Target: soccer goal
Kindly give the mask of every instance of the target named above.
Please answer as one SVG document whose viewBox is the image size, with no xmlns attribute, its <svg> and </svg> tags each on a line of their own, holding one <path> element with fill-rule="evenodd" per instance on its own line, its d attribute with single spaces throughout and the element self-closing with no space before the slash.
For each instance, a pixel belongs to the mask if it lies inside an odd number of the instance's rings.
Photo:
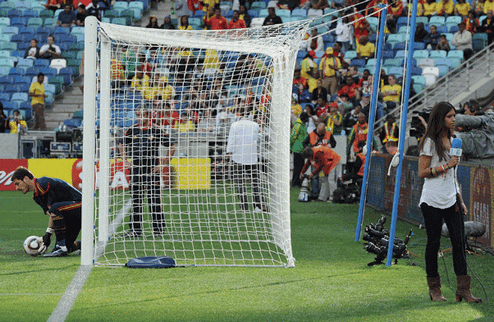
<svg viewBox="0 0 494 322">
<path fill-rule="evenodd" d="M 290 107 L 293 72 L 300 43 L 308 29 L 310 20 L 262 28 L 221 31 L 174 31 L 129 27 L 104 23 L 88 18 L 86 22 L 85 47 L 83 227 L 83 246 L 82 263 L 86 265 L 124 265 L 130 258 L 152 256 L 168 256 L 174 258 L 178 265 L 237 266 L 294 266 L 291 244 L 289 178 L 289 155 Z M 231 124 L 242 119 L 253 121 L 258 125 L 257 162 L 249 171 L 239 170 L 226 153 Z"/>
</svg>

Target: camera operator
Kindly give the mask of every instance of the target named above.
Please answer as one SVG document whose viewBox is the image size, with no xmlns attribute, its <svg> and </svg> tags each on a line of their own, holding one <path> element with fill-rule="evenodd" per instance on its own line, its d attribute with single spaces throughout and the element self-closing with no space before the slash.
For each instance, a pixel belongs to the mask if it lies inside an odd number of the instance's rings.
<svg viewBox="0 0 494 322">
<path fill-rule="evenodd" d="M 39 53 L 40 57 L 45 59 L 60 58 L 61 56 L 61 51 L 59 47 L 60 46 L 55 45 L 54 42 L 54 37 L 50 35 L 47 39 L 47 44 L 43 45 L 40 49 Z"/>
<path fill-rule="evenodd" d="M 478 158 L 482 159 L 487 158 L 494 158 L 494 111 L 491 109 L 487 110 L 483 116 L 476 108 L 472 113 L 472 104 L 465 110 L 465 114 L 456 114 L 456 126 L 465 129 L 470 129 L 470 131 L 460 132 L 455 135 L 459 138 L 462 139 L 463 143 L 462 147 L 464 155 L 468 158 Z"/>
<path fill-rule="evenodd" d="M 10 133 L 14 134 L 19 133 L 23 134 L 22 133 L 26 131 L 27 131 L 27 124 L 25 120 L 23 120 L 23 116 L 20 114 L 19 110 L 13 110 L 13 115 L 8 117 L 8 125 L 10 129 Z"/>
</svg>

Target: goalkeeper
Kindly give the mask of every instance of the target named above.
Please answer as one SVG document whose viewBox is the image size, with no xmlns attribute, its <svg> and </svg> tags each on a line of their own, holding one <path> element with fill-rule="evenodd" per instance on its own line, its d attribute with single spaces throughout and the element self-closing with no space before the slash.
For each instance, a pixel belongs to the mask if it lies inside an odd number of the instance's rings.
<svg viewBox="0 0 494 322">
<path fill-rule="evenodd" d="M 69 253 L 80 250 L 82 244 L 76 239 L 81 229 L 81 206 L 82 196 L 81 192 L 66 182 L 59 179 L 46 177 L 36 178 L 27 168 L 19 167 L 13 172 L 12 179 L 17 191 L 21 191 L 25 194 L 30 191 L 34 193 L 33 198 L 36 203 L 41 206 L 45 214 L 49 216 L 49 223 L 45 234 L 42 239 L 46 247 L 50 246 L 52 234 L 56 235 L 56 244 L 52 252 L 42 255 L 45 257 L 65 257 Z"/>
<path fill-rule="evenodd" d="M 129 230 L 119 237 L 124 238 L 130 238 L 139 237 L 142 233 L 143 211 L 143 204 L 144 190 L 146 190 L 149 209 L 152 215 L 153 224 L 153 231 L 156 236 L 162 235 L 165 224 L 161 206 L 160 174 L 163 167 L 169 164 L 169 160 L 173 155 L 175 150 L 174 146 L 169 137 L 159 129 L 154 127 L 151 121 L 150 110 L 141 106 L 136 111 L 138 123 L 128 129 L 125 133 L 124 142 L 119 144 L 119 148 L 126 167 L 131 169 L 130 192 L 132 199 L 132 212 L 130 216 Z M 166 159 L 160 161 L 159 149 L 160 145 L 168 148 L 168 155 Z M 132 164 L 127 161 L 128 157 L 132 159 Z"/>
</svg>

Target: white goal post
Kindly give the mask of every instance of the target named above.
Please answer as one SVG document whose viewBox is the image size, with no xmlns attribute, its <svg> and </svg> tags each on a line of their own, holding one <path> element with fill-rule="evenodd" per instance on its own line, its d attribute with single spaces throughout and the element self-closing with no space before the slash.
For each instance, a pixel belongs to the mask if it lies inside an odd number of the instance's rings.
<svg viewBox="0 0 494 322">
<path fill-rule="evenodd" d="M 148 29 L 101 23 L 92 17 L 87 17 L 85 30 L 83 196 L 82 265 L 124 265 L 130 258 L 152 256 L 171 256 L 178 265 L 289 267 L 294 266 L 291 244 L 290 217 L 290 158 L 289 144 L 292 80 L 298 49 L 309 27 L 309 20 L 269 27 L 216 31 L 188 31 Z M 235 164 L 227 153 L 230 125 L 241 120 L 247 120 L 258 127 L 257 163 L 248 170 Z"/>
</svg>

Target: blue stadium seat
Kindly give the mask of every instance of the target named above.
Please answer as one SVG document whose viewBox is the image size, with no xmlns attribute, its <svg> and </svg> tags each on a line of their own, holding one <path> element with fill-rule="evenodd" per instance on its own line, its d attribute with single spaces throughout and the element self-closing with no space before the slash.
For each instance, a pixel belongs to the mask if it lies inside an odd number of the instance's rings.
<svg viewBox="0 0 494 322">
<path fill-rule="evenodd" d="M 403 50 L 398 50 L 395 55 L 394 58 L 404 59 L 406 58 L 405 51 Z"/>
<path fill-rule="evenodd" d="M 2 34 L 7 35 L 15 35 L 19 33 L 18 27 L 6 26 L 8 27 L 4 27 L 2 31 Z"/>
<path fill-rule="evenodd" d="M 415 66 L 414 65 L 411 69 L 411 74 L 412 76 L 417 75 L 422 75 L 422 68 Z"/>
<path fill-rule="evenodd" d="M 39 58 L 41 59 L 36 59 L 34 63 L 34 67 L 49 67 L 50 63 L 50 60 L 48 59 L 43 59 Z"/>
<path fill-rule="evenodd" d="M 393 47 L 393 51 L 397 52 L 399 50 L 405 50 L 406 44 L 405 42 L 396 42 L 398 43 L 394 43 Z"/>
<path fill-rule="evenodd" d="M 73 78 L 73 72 L 71 68 L 61 68 L 58 75 L 64 77 L 64 84 L 65 86 L 69 86 L 72 84 Z"/>
<path fill-rule="evenodd" d="M 7 76 L 10 70 L 10 67 L 0 67 L 0 77 L 3 76 Z"/>
<path fill-rule="evenodd" d="M 17 43 L 18 48 L 19 47 L 19 43 L 24 43 L 28 42 L 27 38 L 26 36 L 21 34 L 16 34 L 18 35 L 13 35 L 11 39 L 11 42 Z"/>
<path fill-rule="evenodd" d="M 445 58 L 436 58 L 434 59 L 435 63 L 435 66 L 443 66 L 441 65 L 448 66 L 450 69 L 452 64 L 452 63 L 451 59 Z"/>
<path fill-rule="evenodd" d="M 40 67 L 40 70 L 46 77 L 51 78 L 55 76 L 57 76 L 58 72 L 57 69 L 48 67 Z"/>
<path fill-rule="evenodd" d="M 34 37 L 34 36 L 36 33 L 36 28 L 31 26 L 26 26 L 28 27 L 23 27 L 19 28 L 19 34 L 25 35 L 29 35 L 29 37 Z"/>
<path fill-rule="evenodd" d="M 425 43 L 421 42 L 415 42 L 414 45 L 414 50 L 424 50 L 425 48 Z"/>
<path fill-rule="evenodd" d="M 17 102 L 21 103 L 22 102 L 26 102 L 30 99 L 29 98 L 27 93 L 14 93 L 11 98 L 12 103 L 13 102 Z"/>
<path fill-rule="evenodd" d="M 443 50 L 437 51 L 439 50 L 435 50 L 430 52 L 429 58 L 446 58 L 447 56 L 447 52 Z"/>
<path fill-rule="evenodd" d="M 463 60 L 464 56 L 464 54 L 462 50 L 450 50 L 447 55 L 448 58 L 459 58 Z"/>
<path fill-rule="evenodd" d="M 429 52 L 426 50 L 415 50 L 413 53 L 413 58 L 419 59 L 422 58 L 429 58 Z"/>
<path fill-rule="evenodd" d="M 43 20 L 40 18 L 39 17 L 38 11 L 30 9 L 26 10 L 25 10 L 23 14 L 23 17 L 28 18 L 34 19 L 40 19 L 42 20 L 37 20 L 42 23 Z M 28 20 L 28 24 L 29 22 L 30 19 Z"/>
<path fill-rule="evenodd" d="M 22 27 L 26 26 L 27 22 L 26 18 L 18 17 L 16 18 L 12 18 L 11 21 L 11 26 Z"/>
<path fill-rule="evenodd" d="M 0 53 L 0 58 L 10 58 L 11 56 L 11 52 L 8 50 L 1 50 Z"/>
<path fill-rule="evenodd" d="M 403 63 L 403 59 L 397 58 L 394 58 L 390 59 L 386 59 L 383 66 L 390 67 L 398 67 L 403 66 L 402 61 Z"/>
<path fill-rule="evenodd" d="M 403 71 L 404 71 L 403 67 L 392 67 L 390 68 L 389 69 L 388 75 L 389 74 L 396 75 L 398 77 L 402 77 L 403 75 Z"/>
<path fill-rule="evenodd" d="M 292 12 L 291 14 L 292 18 L 294 16 L 298 16 L 306 18 L 307 16 L 307 10 L 305 9 L 300 8 L 295 8 Z"/>
<path fill-rule="evenodd" d="M 10 101 L 10 99 L 11 95 L 3 90 L 4 91 L 0 92 L 0 101 L 4 102 L 9 101 Z M 2 86 L 4 86 L 3 84 Z"/>
<path fill-rule="evenodd" d="M 64 121 L 64 125 L 71 129 L 73 129 L 81 126 L 82 122 L 82 120 L 78 119 L 67 119 Z"/>
<path fill-rule="evenodd" d="M 429 25 L 435 25 L 436 27 L 443 26 L 445 23 L 445 17 L 441 16 L 432 16 L 429 20 Z"/>
<path fill-rule="evenodd" d="M 8 11 L 8 17 L 11 19 L 21 17 L 23 17 L 23 12 L 21 10 L 15 9 L 11 9 L 13 10 Z"/>
<path fill-rule="evenodd" d="M 439 76 L 442 77 L 446 75 L 449 71 L 449 67 L 444 65 L 441 65 L 436 67 L 439 68 Z"/>
<path fill-rule="evenodd" d="M 21 112 L 24 111 L 24 116 L 26 121 L 31 121 L 33 117 L 33 111 L 31 103 L 28 101 L 26 102 L 21 102 L 19 106 L 19 109 Z"/>
<path fill-rule="evenodd" d="M 14 80 L 14 84 L 17 85 L 21 85 L 26 84 L 30 85 L 31 83 L 31 78 L 26 76 L 16 76 Z"/>
<path fill-rule="evenodd" d="M 11 53 L 11 57 L 22 58 L 24 57 L 24 54 L 25 52 L 26 51 L 18 49 L 20 50 L 15 50 L 12 52 Z"/>
<path fill-rule="evenodd" d="M 351 64 L 349 65 L 354 66 L 361 68 L 361 67 L 365 67 L 366 63 L 365 59 L 359 59 L 355 58 L 351 60 Z"/>
<path fill-rule="evenodd" d="M 19 92 L 19 88 L 18 85 L 14 85 L 12 80 L 12 82 L 11 83 L 6 85 L 5 88 L 5 92 L 11 94 Z M 12 79 L 14 79 L 13 75 L 8 77 L 12 77 Z"/>
<path fill-rule="evenodd" d="M 30 77 L 31 78 L 35 77 L 41 72 L 40 67 L 31 67 L 26 70 L 26 76 Z"/>
<path fill-rule="evenodd" d="M 383 53 L 383 59 L 395 58 L 394 57 L 394 52 L 391 50 L 384 50 Z"/>
<path fill-rule="evenodd" d="M 25 74 L 25 69 L 24 69 L 20 67 L 15 67 L 10 69 L 9 74 L 11 76 L 24 76 Z"/>
<path fill-rule="evenodd" d="M 54 35 L 69 35 L 70 33 L 70 27 L 56 27 L 54 33 Z"/>
</svg>

